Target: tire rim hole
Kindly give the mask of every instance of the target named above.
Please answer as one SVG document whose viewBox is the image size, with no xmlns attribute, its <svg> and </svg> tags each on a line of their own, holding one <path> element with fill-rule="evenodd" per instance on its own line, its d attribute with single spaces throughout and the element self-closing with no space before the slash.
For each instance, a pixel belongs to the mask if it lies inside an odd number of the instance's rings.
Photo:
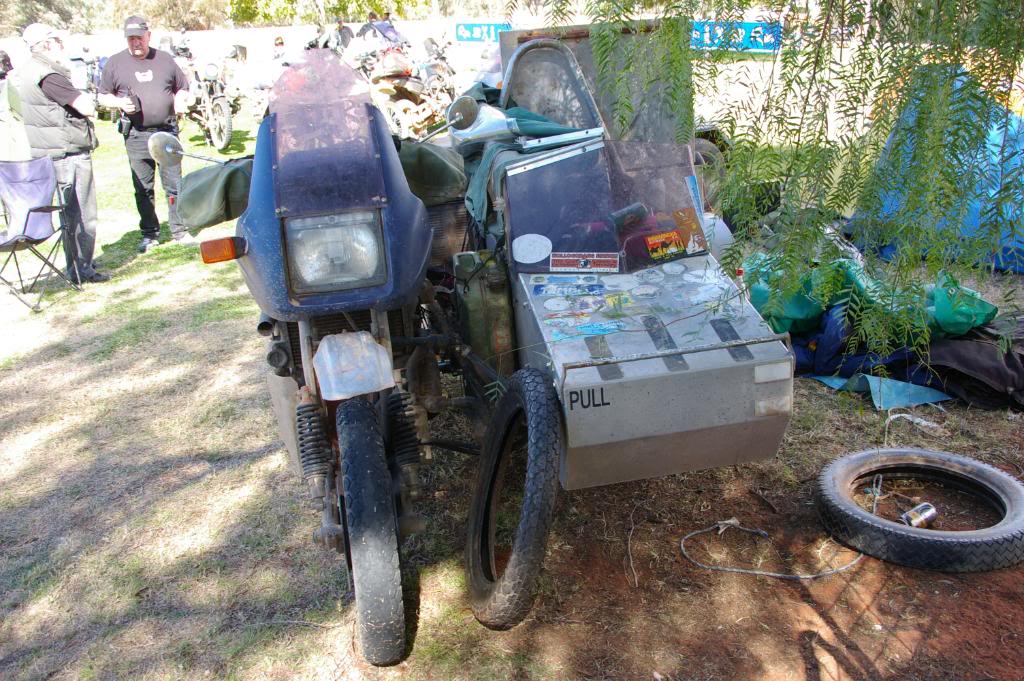
<svg viewBox="0 0 1024 681">
<path fill-rule="evenodd" d="M 892 522 L 903 524 L 900 515 L 923 502 L 931 503 L 938 511 L 938 515 L 927 529 L 946 531 L 973 531 L 991 527 L 999 523 L 1005 516 L 1002 505 L 986 491 L 966 481 L 944 479 L 911 470 L 907 471 L 877 471 L 883 475 L 882 496 L 879 500 L 876 515 Z M 873 474 L 857 478 L 850 494 L 857 505 L 869 513 L 874 499 L 869 491 Z"/>
<path fill-rule="evenodd" d="M 489 519 L 489 546 L 484 549 L 485 559 L 483 563 L 492 581 L 498 581 L 504 573 L 512 554 L 521 514 L 525 489 L 527 456 L 525 419 L 520 415 L 510 429 L 505 449 L 492 486 Z"/>
</svg>

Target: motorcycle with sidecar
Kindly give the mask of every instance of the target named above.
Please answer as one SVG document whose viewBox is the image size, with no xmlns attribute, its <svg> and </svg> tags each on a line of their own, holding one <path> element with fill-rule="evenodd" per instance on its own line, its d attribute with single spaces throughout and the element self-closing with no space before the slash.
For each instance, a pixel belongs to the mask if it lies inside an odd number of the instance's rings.
<svg viewBox="0 0 1024 681">
<path fill-rule="evenodd" d="M 783 337 L 772 332 L 713 256 L 725 226 L 705 213 L 690 146 L 657 139 L 652 121 L 639 120 L 623 135 L 607 127 L 591 81 L 580 69 L 580 48 L 544 38 L 519 45 L 506 66 L 503 91 L 496 107 L 462 96 L 448 110 L 450 148 L 434 149 L 441 160 L 457 153 L 478 158 L 476 175 L 453 192 L 422 192 L 424 181 L 445 182 L 437 170 L 415 176 L 370 97 L 370 83 L 327 51 L 311 51 L 306 63 L 287 70 L 273 88 L 269 114 L 258 130 L 247 205 L 233 236 L 201 243 L 205 262 L 236 260 L 262 313 L 256 329 L 267 338 L 268 387 L 289 458 L 319 516 L 313 540 L 346 559 L 362 655 L 374 665 L 394 664 L 407 653 L 401 570 L 402 538 L 425 527 L 415 505 L 423 493 L 420 471 L 441 447 L 478 455 L 478 473 L 468 521 L 465 563 L 473 613 L 487 627 L 504 630 L 521 622 L 532 606 L 560 488 L 571 490 L 757 460 L 774 455 L 787 425 L 792 401 L 792 359 Z M 436 441 L 430 434 L 430 419 L 448 408 L 463 411 L 474 425 L 475 442 Z M 159 160 L 182 154 L 171 137 L 150 144 Z M 458 375 L 464 395 L 442 391 L 442 371 Z"/>
</svg>

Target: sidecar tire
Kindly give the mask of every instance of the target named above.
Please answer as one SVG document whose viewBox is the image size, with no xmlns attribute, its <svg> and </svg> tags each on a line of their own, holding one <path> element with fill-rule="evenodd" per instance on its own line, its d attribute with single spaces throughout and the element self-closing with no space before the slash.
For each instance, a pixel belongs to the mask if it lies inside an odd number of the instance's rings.
<svg viewBox="0 0 1024 681">
<path fill-rule="evenodd" d="M 726 159 L 724 154 L 712 141 L 701 138 L 695 138 L 693 144 L 694 163 L 698 168 L 702 168 L 701 172 L 705 173 L 703 190 L 706 192 L 704 209 L 709 208 L 716 213 L 720 207 L 721 192 L 725 181 L 726 167 Z"/>
<path fill-rule="evenodd" d="M 211 143 L 219 152 L 227 149 L 231 142 L 233 131 L 231 108 L 226 98 L 222 97 L 216 97 L 211 104 L 212 118 L 210 122 L 210 134 Z"/>
<path fill-rule="evenodd" d="M 355 598 L 357 632 L 363 655 L 369 663 L 380 666 L 397 663 L 403 657 L 406 645 L 397 520 L 392 480 L 386 460 L 384 443 L 375 409 L 368 401 L 358 398 L 342 403 L 337 410 L 336 421 L 341 458 L 341 470 L 348 544 Z"/>
<path fill-rule="evenodd" d="M 536 369 L 524 369 L 513 374 L 489 424 L 485 444 L 480 457 L 477 483 L 470 510 L 465 558 L 472 607 L 475 617 L 486 627 L 502 630 L 514 627 L 526 617 L 534 602 L 559 488 L 558 473 L 564 442 L 560 402 L 548 377 Z M 495 574 L 494 555 L 495 525 L 502 459 L 507 457 L 514 426 L 521 415 L 526 425 L 526 477 L 522 504 L 507 564 L 500 575 Z"/>
</svg>

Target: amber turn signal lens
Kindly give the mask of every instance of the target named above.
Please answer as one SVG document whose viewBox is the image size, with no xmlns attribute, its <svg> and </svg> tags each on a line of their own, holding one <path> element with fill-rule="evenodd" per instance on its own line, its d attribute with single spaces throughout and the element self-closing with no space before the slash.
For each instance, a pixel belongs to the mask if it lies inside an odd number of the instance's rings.
<svg viewBox="0 0 1024 681">
<path fill-rule="evenodd" d="M 204 263 L 208 264 L 233 260 L 238 258 L 245 254 L 246 250 L 246 243 L 244 239 L 240 237 L 227 237 L 223 238 L 200 242 L 200 251 Z"/>
</svg>

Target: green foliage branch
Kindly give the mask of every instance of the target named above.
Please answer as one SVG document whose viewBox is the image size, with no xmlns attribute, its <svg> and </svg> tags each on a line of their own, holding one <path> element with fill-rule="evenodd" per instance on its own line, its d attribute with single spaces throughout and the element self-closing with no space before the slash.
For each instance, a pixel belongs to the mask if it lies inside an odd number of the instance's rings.
<svg viewBox="0 0 1024 681">
<path fill-rule="evenodd" d="M 717 122 L 732 140 L 722 202 L 740 237 L 723 262 L 730 269 L 754 248 L 767 249 L 772 268 L 783 273 L 771 283 L 770 307 L 805 288 L 808 270 L 845 255 L 835 237 L 835 218 L 855 213 L 854 238 L 867 247 L 866 272 L 881 281 L 886 293 L 868 304 L 833 276 L 813 277 L 809 296 L 822 302 L 846 295 L 853 344 L 884 354 L 905 344 L 924 353 L 930 340 L 924 287 L 943 270 L 959 276 L 984 274 L 1000 243 L 1024 237 L 1024 161 L 1007 140 L 1014 131 L 1011 107 L 1024 99 L 1024 0 L 823 0 L 815 9 L 802 2 L 733 0 L 590 0 L 586 7 L 601 96 L 613 98 L 614 124 L 624 130 L 651 87 L 657 90 L 675 122 L 678 140 L 691 139 L 695 130 L 694 93 L 728 103 Z M 778 23 L 782 29 L 779 49 L 768 58 L 742 54 L 730 31 L 716 49 L 690 49 L 692 20 L 710 18 L 726 24 L 752 19 Z M 767 230 L 756 190 L 767 181 L 780 183 L 780 203 Z M 960 230 L 978 186 L 987 197 L 978 232 L 965 237 Z M 559 26 L 577 21 L 572 0 L 546 0 L 547 23 Z M 623 46 L 619 36 L 654 18 L 654 29 Z M 886 244 L 894 249 L 885 262 L 871 254 Z M 1007 299 L 996 301 L 1005 316 L 1017 312 Z M 896 207 L 885 201 L 897 191 L 905 197 Z"/>
<path fill-rule="evenodd" d="M 384 11 L 390 11 L 396 16 L 402 17 L 421 12 L 423 8 L 429 4 L 429 0 L 228 0 L 228 14 L 237 25 L 278 25 L 287 24 L 297 20 L 330 27 L 337 16 L 348 22 L 363 22 L 371 10 L 381 15 Z"/>
</svg>

